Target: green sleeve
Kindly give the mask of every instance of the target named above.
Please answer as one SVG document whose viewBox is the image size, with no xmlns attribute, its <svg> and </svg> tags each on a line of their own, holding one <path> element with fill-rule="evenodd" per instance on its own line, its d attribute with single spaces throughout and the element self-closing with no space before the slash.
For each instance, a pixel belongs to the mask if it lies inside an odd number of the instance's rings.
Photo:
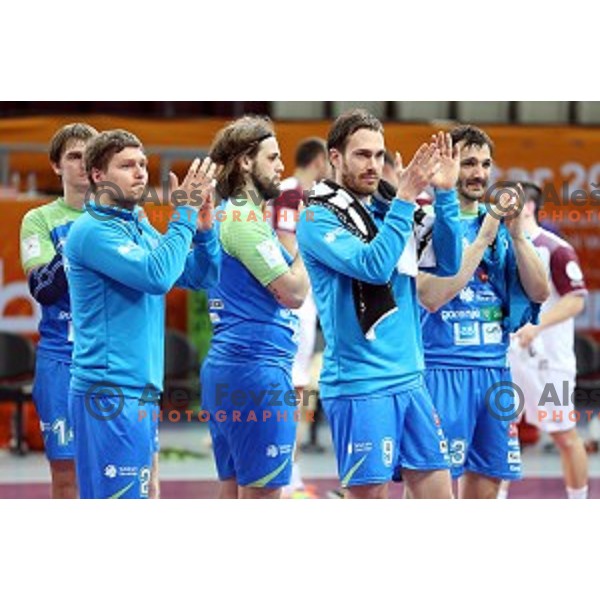
<svg viewBox="0 0 600 600">
<path fill-rule="evenodd" d="M 56 250 L 50 237 L 50 233 L 46 222 L 43 215 L 39 209 L 33 209 L 26 214 L 22 222 L 20 236 L 21 263 L 25 273 L 36 267 L 47 264 L 53 259 L 56 254 Z"/>
<path fill-rule="evenodd" d="M 264 221 L 261 211 L 239 211 L 241 218 L 236 220 L 232 217 L 233 213 L 228 211 L 226 219 L 222 222 L 220 230 L 223 250 L 233 257 L 239 260 L 262 285 L 266 287 L 282 275 L 289 271 L 289 267 L 284 257 L 280 247 L 269 225 Z"/>
</svg>

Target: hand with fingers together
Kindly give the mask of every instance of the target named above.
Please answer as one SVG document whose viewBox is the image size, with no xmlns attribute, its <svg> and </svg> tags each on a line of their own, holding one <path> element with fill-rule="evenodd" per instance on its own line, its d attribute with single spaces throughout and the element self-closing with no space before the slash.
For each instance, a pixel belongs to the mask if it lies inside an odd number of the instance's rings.
<svg viewBox="0 0 600 600">
<path fill-rule="evenodd" d="M 438 134 L 432 136 L 432 144 L 436 145 L 439 155 L 439 169 L 434 175 L 430 183 L 436 188 L 442 190 L 451 190 L 455 188 L 459 179 L 460 169 L 460 152 L 458 147 L 453 147 L 452 136 L 448 133 L 439 132 Z"/>
<path fill-rule="evenodd" d="M 504 222 L 510 234 L 513 239 L 523 238 L 525 234 L 523 219 L 523 206 L 521 200 L 524 196 L 523 188 L 517 183 L 514 188 L 506 191 L 501 194 L 498 200 L 498 204 L 501 212 L 505 215 Z"/>
<path fill-rule="evenodd" d="M 214 226 L 214 211 L 215 207 L 214 188 L 207 196 L 198 214 L 197 227 L 197 231 L 209 231 Z"/>
<path fill-rule="evenodd" d="M 187 205 L 199 211 L 207 201 L 211 199 L 215 185 L 215 179 L 217 172 L 217 164 L 207 157 L 202 161 L 198 158 L 194 160 L 182 184 L 180 185 L 177 177 L 172 171 L 169 176 L 170 180 L 170 201 L 174 206 L 183 205 Z"/>
<path fill-rule="evenodd" d="M 440 168 L 441 162 L 440 152 L 436 144 L 423 144 L 416 153 L 411 162 L 405 169 L 404 169 L 401 154 L 396 152 L 396 164 L 395 169 L 399 183 L 397 196 L 400 200 L 416 203 L 417 198 L 427 187 L 438 172 Z"/>
</svg>

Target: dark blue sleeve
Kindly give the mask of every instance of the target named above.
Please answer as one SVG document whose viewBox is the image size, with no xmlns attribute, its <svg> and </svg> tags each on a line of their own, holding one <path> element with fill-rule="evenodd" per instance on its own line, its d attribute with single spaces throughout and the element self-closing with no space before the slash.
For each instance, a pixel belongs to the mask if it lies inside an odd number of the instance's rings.
<svg viewBox="0 0 600 600">
<path fill-rule="evenodd" d="M 188 255 L 183 273 L 176 283 L 176 287 L 184 288 L 194 290 L 207 289 L 215 286 L 219 283 L 221 266 L 221 246 L 215 229 L 214 228 L 206 232 L 197 232 L 193 239 L 194 248 Z"/>
<path fill-rule="evenodd" d="M 299 247 L 303 255 L 308 255 L 334 271 L 363 282 L 379 285 L 388 283 L 406 247 L 407 241 L 413 233 L 414 204 L 395 199 L 376 237 L 369 243 L 364 242 L 344 228 L 336 217 L 327 209 L 320 207 L 311 207 L 304 212 L 300 221 L 297 234 Z"/>
<path fill-rule="evenodd" d="M 94 225 L 88 229 L 78 242 L 82 247 L 75 250 L 82 265 L 96 271 L 133 289 L 156 295 L 165 294 L 172 288 L 183 272 L 196 226 L 196 212 L 187 207 L 181 206 L 174 211 L 167 231 L 156 248 L 150 251 L 138 245 L 120 221 L 112 220 Z"/>
<path fill-rule="evenodd" d="M 454 189 L 449 191 L 436 190 L 434 207 L 435 217 L 432 234 L 432 241 L 437 264 L 432 274 L 442 277 L 454 277 L 461 269 L 463 247 L 460 217 L 460 208 L 456 190 Z"/>
<path fill-rule="evenodd" d="M 64 269 L 63 258 L 61 254 L 56 254 L 50 263 L 35 268 L 29 273 L 28 280 L 28 284 L 30 292 L 33 298 L 43 306 L 53 305 L 68 292 L 68 283 Z"/>
</svg>

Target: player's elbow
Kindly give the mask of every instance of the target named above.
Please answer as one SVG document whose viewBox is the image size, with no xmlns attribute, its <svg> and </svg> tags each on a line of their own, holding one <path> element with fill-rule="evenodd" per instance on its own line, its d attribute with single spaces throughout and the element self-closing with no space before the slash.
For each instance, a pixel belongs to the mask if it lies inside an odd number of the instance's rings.
<svg viewBox="0 0 600 600">
<path fill-rule="evenodd" d="M 550 290 L 549 286 L 547 282 L 539 285 L 529 294 L 530 300 L 534 302 L 539 304 L 543 304 L 549 299 L 550 295 Z"/>
<path fill-rule="evenodd" d="M 297 309 L 301 308 L 305 301 L 308 294 L 309 286 L 299 286 L 289 287 L 277 285 L 272 285 L 268 287 L 279 304 L 289 309 Z"/>
<path fill-rule="evenodd" d="M 443 305 L 443 304 L 435 299 L 431 298 L 426 295 L 419 295 L 419 302 L 424 309 L 433 314 L 438 312 Z"/>
<path fill-rule="evenodd" d="M 306 299 L 307 294 L 295 293 L 297 294 L 287 294 L 281 297 L 280 303 L 287 308 L 296 310 L 302 307 Z"/>
<path fill-rule="evenodd" d="M 271 283 L 268 288 L 278 302 L 283 306 L 290 309 L 298 309 L 303 305 L 309 292 L 310 284 L 308 277 L 305 273 L 297 273 L 287 272 Z"/>
<path fill-rule="evenodd" d="M 419 302 L 422 307 L 430 313 L 436 313 L 444 304 L 443 300 L 437 292 L 431 276 L 423 273 L 420 273 L 417 279 L 417 293 Z"/>
</svg>

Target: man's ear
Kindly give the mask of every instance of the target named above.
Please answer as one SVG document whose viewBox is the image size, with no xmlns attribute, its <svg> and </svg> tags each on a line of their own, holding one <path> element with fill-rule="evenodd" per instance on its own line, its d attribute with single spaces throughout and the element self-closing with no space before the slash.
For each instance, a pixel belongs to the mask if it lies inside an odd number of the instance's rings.
<svg viewBox="0 0 600 600">
<path fill-rule="evenodd" d="M 239 161 L 240 168 L 243 174 L 248 174 L 252 172 L 252 168 L 253 162 L 251 158 L 247 155 L 242 155 L 244 156 L 240 157 Z"/>
<path fill-rule="evenodd" d="M 331 163 L 336 172 L 341 171 L 342 163 L 343 158 L 341 153 L 336 149 L 334 148 L 330 150 L 329 157 Z"/>
<path fill-rule="evenodd" d="M 54 172 L 58 177 L 62 177 L 62 170 L 58 164 L 54 162 L 51 162 L 51 167 Z"/>
<path fill-rule="evenodd" d="M 93 168 L 91 172 L 91 176 L 93 181 L 97 184 L 98 183 L 102 180 L 102 176 L 103 174 L 101 170 L 96 168 Z"/>
</svg>

